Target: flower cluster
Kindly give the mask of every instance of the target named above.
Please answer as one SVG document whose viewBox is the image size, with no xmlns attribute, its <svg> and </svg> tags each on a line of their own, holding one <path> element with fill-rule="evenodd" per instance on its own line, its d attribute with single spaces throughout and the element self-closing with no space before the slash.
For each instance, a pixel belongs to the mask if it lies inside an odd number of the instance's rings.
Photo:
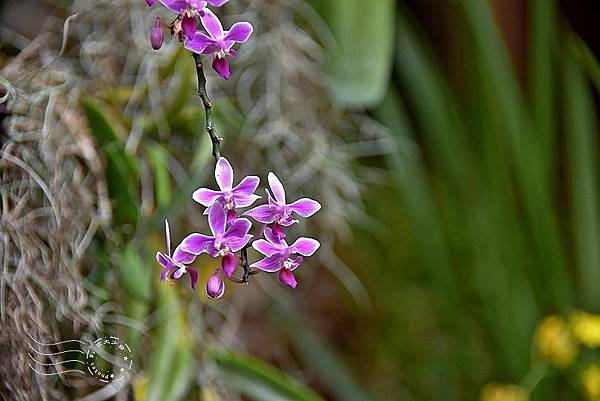
<svg viewBox="0 0 600 401">
<path fill-rule="evenodd" d="M 184 43 L 186 49 L 197 54 L 212 55 L 212 67 L 224 79 L 230 78 L 230 71 L 228 57 L 233 57 L 238 53 L 232 48 L 237 43 L 242 43 L 247 41 L 253 31 L 252 25 L 247 22 L 238 22 L 232 25 L 229 30 L 224 30 L 221 21 L 207 6 L 220 7 L 228 0 L 158 0 L 161 4 L 178 15 L 169 26 L 171 33 Z M 164 38 L 160 17 L 156 17 L 155 24 L 151 32 L 151 47 L 157 51 L 162 45 Z M 155 4 L 156 0 L 146 0 L 149 7 Z M 205 32 L 199 30 L 198 19 Z"/>
<path fill-rule="evenodd" d="M 167 254 L 157 252 L 157 260 L 163 268 L 160 280 L 179 279 L 186 273 L 190 273 L 192 288 L 195 289 L 198 276 L 197 270 L 189 266 L 198 255 L 205 253 L 212 257 L 220 259 L 220 265 L 207 281 L 206 288 L 207 295 L 211 298 L 219 298 L 224 295 L 225 285 L 220 275 L 235 282 L 233 277 L 235 270 L 241 265 L 244 269 L 244 279 L 236 281 L 246 282 L 248 276 L 259 271 L 270 272 L 278 272 L 280 281 L 292 288 L 296 288 L 297 282 L 293 272 L 303 263 L 303 258 L 313 255 L 320 246 L 319 242 L 313 238 L 299 237 L 290 246 L 285 239 L 287 235 L 284 229 L 299 222 L 295 217 L 310 217 L 320 209 L 320 203 L 305 197 L 287 205 L 284 187 L 275 174 L 269 172 L 268 179 L 271 192 L 265 188 L 268 203 L 254 208 L 240 214 L 240 209 L 252 206 L 261 197 L 255 194 L 260 182 L 258 176 L 246 176 L 234 187 L 234 175 L 232 167 L 226 158 L 220 157 L 217 162 L 215 170 L 215 177 L 219 190 L 200 188 L 193 193 L 192 197 L 196 202 L 205 207 L 211 234 L 193 233 L 185 237 L 172 255 L 170 251 L 170 234 L 167 222 Z M 250 246 L 265 257 L 251 264 L 248 263 L 246 251 Z M 244 216 L 250 217 L 260 224 L 259 234 L 265 237 L 250 241 L 255 237 L 249 233 L 253 223 Z"/>
</svg>

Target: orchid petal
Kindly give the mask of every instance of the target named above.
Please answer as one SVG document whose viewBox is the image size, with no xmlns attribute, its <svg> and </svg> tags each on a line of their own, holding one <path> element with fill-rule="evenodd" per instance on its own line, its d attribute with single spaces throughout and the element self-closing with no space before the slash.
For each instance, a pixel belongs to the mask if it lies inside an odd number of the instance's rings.
<svg viewBox="0 0 600 401">
<path fill-rule="evenodd" d="M 170 273 L 173 269 L 173 267 L 168 267 L 170 268 L 166 268 L 162 269 L 160 280 L 164 282 L 168 281 L 168 277 Z"/>
<path fill-rule="evenodd" d="M 208 216 L 209 226 L 213 235 L 217 238 L 222 237 L 225 231 L 226 219 L 225 211 L 222 205 L 217 202 L 212 205 L 209 210 Z"/>
<path fill-rule="evenodd" d="M 290 271 L 294 271 L 295 270 L 302 264 L 303 260 L 303 259 L 301 256 L 297 256 L 292 263 L 290 268 L 289 269 Z"/>
<path fill-rule="evenodd" d="M 213 59 L 212 66 L 213 68 L 223 79 L 228 80 L 231 74 L 230 72 L 228 59 L 224 58 L 214 57 Z"/>
<path fill-rule="evenodd" d="M 196 31 L 191 38 L 187 38 L 184 42 L 184 47 L 188 50 L 200 54 L 206 54 L 213 53 L 218 50 L 218 45 L 216 41 L 202 32 Z"/>
<path fill-rule="evenodd" d="M 180 247 L 185 251 L 192 254 L 198 255 L 206 251 L 208 246 L 214 241 L 214 237 L 209 236 L 197 233 L 194 233 L 189 235 L 181 242 Z"/>
<path fill-rule="evenodd" d="M 189 267 L 188 266 L 187 271 L 190 275 L 191 284 L 191 288 L 194 290 L 196 290 L 198 279 L 198 273 L 196 269 L 194 268 Z"/>
<path fill-rule="evenodd" d="M 293 272 L 287 269 L 282 269 L 279 273 L 279 278 L 282 283 L 286 285 L 287 285 L 293 289 L 295 289 L 297 285 L 297 282 L 293 273 Z"/>
<path fill-rule="evenodd" d="M 223 39 L 226 41 L 230 41 L 242 43 L 247 41 L 253 31 L 253 27 L 250 23 L 246 22 L 236 22 L 225 35 Z"/>
<path fill-rule="evenodd" d="M 251 205 L 257 200 L 261 198 L 260 196 L 252 194 L 252 195 L 245 196 L 235 195 L 234 193 L 234 200 L 236 207 L 241 207 L 239 208 L 247 207 Z"/>
<path fill-rule="evenodd" d="M 281 248 L 286 247 L 287 249 L 287 244 L 283 238 L 276 230 L 268 228 L 267 227 L 264 231 L 264 235 L 266 239 L 270 242 L 275 245 L 277 245 Z"/>
<path fill-rule="evenodd" d="M 205 0 L 187 0 L 188 4 L 192 9 L 193 11 L 194 9 L 197 11 L 203 10 L 207 5 L 207 1 Z"/>
<path fill-rule="evenodd" d="M 269 224 L 274 222 L 276 219 L 277 210 L 273 206 L 267 205 L 260 205 L 248 211 L 243 214 L 251 217 L 255 220 L 261 223 Z"/>
<path fill-rule="evenodd" d="M 202 205 L 208 207 L 212 206 L 215 201 L 220 198 L 224 194 L 222 192 L 218 191 L 211 190 L 207 188 L 198 188 L 192 195 L 193 200 Z"/>
<path fill-rule="evenodd" d="M 204 9 L 204 15 L 200 17 L 202 24 L 206 30 L 212 38 L 217 40 L 222 39 L 224 34 L 222 25 L 220 21 L 216 15 L 208 9 Z"/>
<path fill-rule="evenodd" d="M 157 252 L 156 257 L 157 262 L 164 268 L 170 268 L 174 267 L 174 265 L 172 261 L 168 256 L 161 253 L 162 252 Z"/>
<path fill-rule="evenodd" d="M 271 243 L 263 239 L 260 239 L 253 242 L 252 245 L 253 248 L 267 257 L 273 256 L 273 255 L 281 253 L 282 249 Z"/>
<path fill-rule="evenodd" d="M 253 236 L 253 235 L 248 234 L 241 237 L 236 237 L 228 238 L 227 241 L 227 245 L 230 249 L 232 252 L 236 252 L 240 250 L 245 246 L 247 245 L 250 240 Z"/>
<path fill-rule="evenodd" d="M 237 259 L 235 255 L 231 253 L 229 253 L 223 256 L 221 264 L 223 272 L 227 277 L 231 277 L 237 266 Z"/>
<path fill-rule="evenodd" d="M 206 250 L 206 251 L 210 256 L 215 258 L 219 256 L 219 254 L 220 250 L 216 249 L 214 246 L 214 242 L 212 241 L 207 245 Z"/>
<path fill-rule="evenodd" d="M 283 186 L 281 182 L 274 173 L 270 172 L 268 175 L 268 179 L 269 185 L 272 191 L 275 198 L 280 205 L 285 205 L 285 191 Z"/>
<path fill-rule="evenodd" d="M 171 246 L 170 229 L 167 218 L 166 220 L 165 218 L 165 231 L 166 241 L 167 251 L 167 255 L 171 256 Z"/>
<path fill-rule="evenodd" d="M 298 253 L 304 256 L 310 256 L 315 253 L 320 246 L 320 242 L 312 238 L 300 237 L 291 245 L 291 249 L 293 253 Z"/>
<path fill-rule="evenodd" d="M 290 216 L 289 215 L 287 216 L 283 216 L 279 219 L 278 224 L 282 226 L 287 227 L 300 222 L 299 221 L 299 220 L 294 219 Z"/>
<path fill-rule="evenodd" d="M 195 18 L 187 15 L 183 15 L 181 22 L 181 27 L 187 38 L 192 39 L 194 38 L 197 26 L 197 22 Z"/>
<path fill-rule="evenodd" d="M 157 1 L 155 0 L 146 0 L 147 5 L 150 7 Z"/>
<path fill-rule="evenodd" d="M 181 278 L 186 271 L 186 269 L 185 267 L 181 267 L 175 271 L 171 276 L 173 279 L 177 280 Z"/>
<path fill-rule="evenodd" d="M 247 219 L 243 218 L 239 218 L 234 221 L 224 234 L 224 237 L 229 238 L 239 238 L 243 237 L 247 234 L 251 227 L 252 223 Z"/>
<path fill-rule="evenodd" d="M 215 172 L 215 178 L 218 185 L 222 191 L 228 191 L 232 189 L 233 180 L 234 176 L 233 169 L 231 165 L 226 158 L 220 157 L 216 165 Z"/>
<path fill-rule="evenodd" d="M 282 258 L 278 255 L 272 255 L 272 256 L 264 258 L 250 265 L 252 267 L 263 271 L 270 272 L 274 272 L 279 271 L 282 267 L 282 262 L 283 264 Z"/>
<path fill-rule="evenodd" d="M 227 220 L 227 223 L 230 224 L 234 222 L 238 217 L 238 216 L 235 210 L 231 209 L 233 210 L 227 210 L 226 216 Z"/>
<path fill-rule="evenodd" d="M 302 217 L 306 218 L 311 216 L 321 209 L 320 203 L 316 201 L 309 198 L 302 198 L 288 205 L 290 209 Z"/>
<path fill-rule="evenodd" d="M 286 237 L 287 236 L 285 232 L 280 224 L 275 223 L 270 231 L 270 235 L 274 236 L 273 237 L 273 241 L 272 241 L 268 238 L 271 242 L 276 243 L 283 241 Z"/>
<path fill-rule="evenodd" d="M 208 0 L 208 2 L 211 6 L 218 7 L 219 7 L 226 3 L 229 0 Z"/>
<path fill-rule="evenodd" d="M 243 178 L 239 184 L 232 189 L 234 196 L 245 196 L 252 195 L 256 190 L 260 182 L 260 178 L 256 176 L 248 176 Z"/>
<path fill-rule="evenodd" d="M 172 11 L 176 13 L 180 13 L 186 9 L 187 7 L 187 1 L 185 0 L 159 0 L 165 7 Z"/>
<path fill-rule="evenodd" d="M 269 205 L 276 205 L 276 201 L 273 198 L 271 194 L 267 188 L 265 188 L 265 190 L 267 201 Z"/>
<path fill-rule="evenodd" d="M 175 250 L 172 258 L 175 263 L 178 264 L 188 264 L 192 263 L 195 259 L 196 255 L 192 253 L 184 251 L 181 246 L 180 244 Z"/>
</svg>

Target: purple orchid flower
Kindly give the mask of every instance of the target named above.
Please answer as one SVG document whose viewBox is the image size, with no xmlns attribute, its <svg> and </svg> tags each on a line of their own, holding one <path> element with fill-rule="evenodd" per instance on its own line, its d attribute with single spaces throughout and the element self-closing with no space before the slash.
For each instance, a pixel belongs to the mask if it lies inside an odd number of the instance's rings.
<svg viewBox="0 0 600 401">
<path fill-rule="evenodd" d="M 159 50 L 161 47 L 163 43 L 164 37 L 163 31 L 161 25 L 160 17 L 156 17 L 154 27 L 152 28 L 151 35 L 151 45 L 154 50 Z"/>
<path fill-rule="evenodd" d="M 289 226 L 299 221 L 292 218 L 292 211 L 302 217 L 306 218 L 311 216 L 319 210 L 321 206 L 318 202 L 309 198 L 303 198 L 295 201 L 287 205 L 284 187 L 274 173 L 270 172 L 268 176 L 269 185 L 274 196 L 274 200 L 267 189 L 265 190 L 267 195 L 268 204 L 258 206 L 244 213 L 244 215 L 250 216 L 257 221 L 266 224 L 275 223 L 273 228 L 276 235 L 280 238 L 286 237 L 280 226 Z"/>
<path fill-rule="evenodd" d="M 161 281 L 167 282 L 169 277 L 176 280 L 180 279 L 186 272 L 190 275 L 192 289 L 195 291 L 198 279 L 198 274 L 197 270 L 191 267 L 187 266 L 195 260 L 196 255 L 183 251 L 180 244 L 176 249 L 172 256 L 171 253 L 170 231 L 167 219 L 165 222 L 166 239 L 167 251 L 166 255 L 157 251 L 156 259 L 163 269 L 161 273 Z"/>
<path fill-rule="evenodd" d="M 294 289 L 298 285 L 294 276 L 293 271 L 297 269 L 303 261 L 302 256 L 310 256 L 316 252 L 320 245 L 318 241 L 314 239 L 303 237 L 298 238 L 292 245 L 288 245 L 286 241 L 278 236 L 271 229 L 266 228 L 264 234 L 266 239 L 260 239 L 253 242 L 252 245 L 254 249 L 266 256 L 266 257 L 249 266 L 267 272 L 279 272 L 279 277 L 280 281 Z M 291 255 L 296 253 L 302 255 L 292 259 Z"/>
<path fill-rule="evenodd" d="M 174 33 L 177 34 L 181 31 L 183 31 L 189 39 L 193 37 L 197 27 L 196 16 L 203 16 L 207 10 L 208 3 L 212 6 L 219 7 L 226 3 L 229 0 L 159 0 L 162 5 L 179 15 L 179 19 L 178 24 L 174 26 Z M 148 6 L 152 6 L 157 0 L 146 0 Z"/>
<path fill-rule="evenodd" d="M 199 31 L 196 31 L 193 37 L 188 36 L 184 43 L 185 48 L 195 53 L 202 54 L 213 54 L 212 68 L 226 80 L 230 77 L 230 71 L 227 56 L 235 56 L 237 53 L 232 48 L 235 43 L 245 43 L 253 32 L 253 26 L 247 22 L 237 22 L 228 31 L 224 31 L 221 23 L 217 16 L 209 10 L 207 8 L 201 16 L 201 22 L 209 35 Z"/>
<path fill-rule="evenodd" d="M 225 284 L 216 272 L 208 278 L 206 285 L 206 293 L 209 298 L 213 299 L 217 299 L 222 297 L 225 291 Z"/>
<path fill-rule="evenodd" d="M 213 236 L 196 233 L 188 235 L 182 242 L 180 246 L 185 252 L 196 255 L 206 252 L 212 257 L 222 257 L 222 265 L 223 273 L 230 278 L 238 263 L 237 258 L 234 253 L 242 249 L 249 241 L 253 236 L 247 233 L 251 227 L 251 223 L 248 219 L 240 218 L 235 220 L 231 223 L 230 227 L 226 229 L 227 222 L 226 217 L 225 210 L 221 204 L 216 202 L 209 208 L 208 213 L 209 226 Z"/>
<path fill-rule="evenodd" d="M 250 176 L 244 177 L 238 185 L 233 187 L 234 172 L 231 165 L 224 157 L 220 157 L 216 165 L 215 172 L 215 179 L 221 191 L 216 191 L 205 188 L 200 188 L 193 193 L 192 198 L 203 206 L 210 207 L 216 202 L 221 203 L 226 211 L 228 223 L 238 217 L 235 211 L 235 207 L 247 207 L 253 204 L 260 196 L 254 194 L 259 184 L 260 180 L 257 176 Z"/>
</svg>

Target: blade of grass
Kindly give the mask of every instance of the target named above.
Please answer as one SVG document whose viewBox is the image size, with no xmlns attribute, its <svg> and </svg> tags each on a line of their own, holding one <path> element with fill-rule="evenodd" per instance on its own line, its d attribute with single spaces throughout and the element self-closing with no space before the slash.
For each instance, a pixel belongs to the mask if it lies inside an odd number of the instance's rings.
<svg viewBox="0 0 600 401">
<path fill-rule="evenodd" d="M 553 174 L 552 168 L 555 164 L 556 154 L 555 150 L 557 131 L 555 88 L 555 64 L 553 55 L 556 45 L 557 8 L 555 0 L 531 0 L 529 9 L 531 30 L 529 45 L 529 67 L 530 95 L 533 121 L 539 141 L 542 158 L 540 162 L 544 164 L 544 173 L 545 185 L 550 187 Z"/>
<path fill-rule="evenodd" d="M 568 149 L 572 194 L 574 234 L 575 238 L 581 301 L 586 309 L 596 312 L 600 312 L 600 298 L 598 294 L 600 282 L 600 233 L 598 207 L 598 169 L 599 165 L 598 154 L 597 126 L 595 117 L 596 113 L 590 88 L 581 70 L 571 57 L 566 57 L 563 63 L 564 89 L 566 97 L 565 120 L 565 129 Z M 568 51 L 571 55 L 576 45 L 575 38 L 570 38 Z"/>
<path fill-rule="evenodd" d="M 558 230 L 558 224 L 552 205 L 552 194 L 544 181 L 544 173 L 538 138 L 534 136 L 526 107 L 508 57 L 487 2 L 476 0 L 459 0 L 463 9 L 475 43 L 475 52 L 480 68 L 480 75 L 485 78 L 481 96 L 493 111 L 489 129 L 495 129 L 498 135 L 505 133 L 512 152 L 516 178 L 522 193 L 522 199 L 525 205 L 530 229 L 537 252 L 539 271 L 538 277 L 545 288 L 545 309 L 565 311 L 572 305 L 573 295 L 571 278 L 567 275 L 565 255 Z"/>
<path fill-rule="evenodd" d="M 182 400 L 190 384 L 193 365 L 192 352 L 189 337 L 189 331 L 184 310 L 176 293 L 170 286 L 158 282 L 156 291 L 158 304 L 160 305 L 163 318 L 157 329 L 156 336 L 156 341 L 151 350 L 149 370 L 150 374 L 147 401 L 177 401 Z"/>
<path fill-rule="evenodd" d="M 248 355 L 212 351 L 216 361 L 218 369 L 226 384 L 234 388 L 255 401 L 324 401 L 321 397 L 298 381 L 263 361 Z"/>
</svg>

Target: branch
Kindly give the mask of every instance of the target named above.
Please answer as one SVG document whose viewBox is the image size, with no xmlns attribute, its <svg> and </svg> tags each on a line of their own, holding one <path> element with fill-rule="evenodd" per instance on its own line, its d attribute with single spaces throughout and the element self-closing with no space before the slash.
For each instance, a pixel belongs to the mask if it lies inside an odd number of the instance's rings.
<svg viewBox="0 0 600 401">
<path fill-rule="evenodd" d="M 222 140 L 216 133 L 212 116 L 212 103 L 208 96 L 206 89 L 206 79 L 200 54 L 192 53 L 195 63 L 198 85 L 198 94 L 201 99 L 205 109 L 206 129 L 212 143 L 212 154 L 216 161 L 221 157 L 220 149 L 220 144 Z"/>
</svg>

